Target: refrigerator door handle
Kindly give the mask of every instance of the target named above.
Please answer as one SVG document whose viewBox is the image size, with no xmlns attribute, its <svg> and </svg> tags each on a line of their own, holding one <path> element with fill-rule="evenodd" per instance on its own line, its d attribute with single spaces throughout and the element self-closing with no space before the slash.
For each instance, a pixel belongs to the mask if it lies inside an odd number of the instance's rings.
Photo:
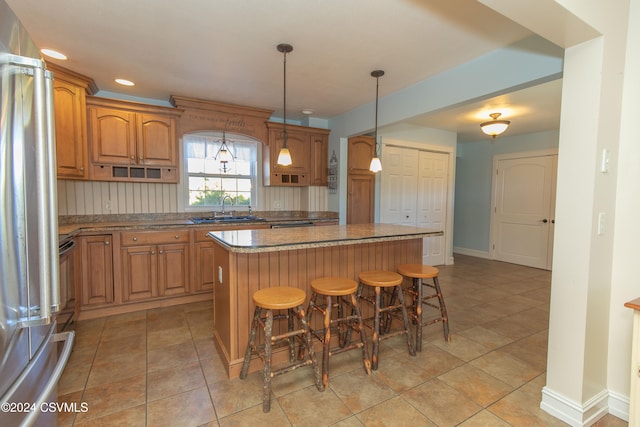
<svg viewBox="0 0 640 427">
<path fill-rule="evenodd" d="M 21 427 L 32 426 L 35 422 L 41 411 L 42 407 L 57 385 L 57 384 L 68 361 L 73 345 L 75 333 L 74 330 L 60 333 L 53 334 L 51 338 L 51 343 L 62 341 L 64 341 L 63 348 L 59 356 L 57 363 L 40 395 L 34 403 L 34 410 L 29 412 L 28 416 L 22 422 Z"/>
</svg>

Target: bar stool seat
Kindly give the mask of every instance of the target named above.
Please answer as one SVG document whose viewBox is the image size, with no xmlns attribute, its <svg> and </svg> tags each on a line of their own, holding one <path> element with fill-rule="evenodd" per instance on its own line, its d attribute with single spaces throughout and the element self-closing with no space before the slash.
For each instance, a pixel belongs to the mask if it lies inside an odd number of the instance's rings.
<svg viewBox="0 0 640 427">
<path fill-rule="evenodd" d="M 398 273 L 407 278 L 412 279 L 412 288 L 409 290 L 414 297 L 412 305 L 412 316 L 415 320 L 416 326 L 416 350 L 421 352 L 422 344 L 422 327 L 442 321 L 445 341 L 450 341 L 449 326 L 447 313 L 444 299 L 438 279 L 439 273 L 438 268 L 421 264 L 399 264 L 397 268 Z M 435 318 L 423 319 L 423 304 L 440 310 L 440 316 Z M 434 289 L 435 293 L 427 295 L 423 294 L 423 286 L 427 286 Z M 438 298 L 438 305 L 431 302 L 432 298 Z M 433 284 L 426 282 L 425 279 L 432 279 Z"/>
<path fill-rule="evenodd" d="M 303 366 L 312 365 L 314 372 L 316 386 L 320 392 L 324 390 L 321 380 L 319 368 L 315 354 L 311 345 L 311 334 L 307 323 L 303 305 L 306 299 L 306 293 L 301 289 L 281 286 L 262 289 L 257 291 L 253 295 L 253 301 L 256 306 L 242 368 L 239 378 L 246 379 L 252 355 L 256 353 L 263 361 L 263 412 L 270 412 L 271 386 L 272 378 Z M 288 344 L 289 348 L 289 365 L 276 370 L 272 370 L 272 352 L 275 345 Z M 277 335 L 273 335 L 273 320 L 287 319 L 287 332 Z M 264 329 L 264 344 L 256 344 L 256 337 L 259 325 Z M 301 348 L 299 360 L 295 356 L 295 339 L 299 339 Z M 294 329 L 294 316 L 298 318 L 300 325 L 299 329 Z M 274 314 L 274 311 L 286 311 L 286 314 Z M 305 355 L 302 349 L 307 350 Z M 261 317 L 264 311 L 265 317 Z"/>
<path fill-rule="evenodd" d="M 379 344 L 382 340 L 390 338 L 399 334 L 406 334 L 408 350 L 411 356 L 415 356 L 416 353 L 413 345 L 406 306 L 402 289 L 403 277 L 399 274 L 395 272 L 379 270 L 371 270 L 358 273 L 359 284 L 357 296 L 361 301 L 370 303 L 374 306 L 373 329 L 372 343 L 373 347 L 371 361 L 372 359 L 372 369 L 376 370 L 378 366 L 378 362 Z M 404 328 L 381 336 L 382 330 L 380 326 L 381 316 L 385 315 L 389 318 L 396 315 L 399 310 L 401 312 Z M 392 291 L 392 296 L 397 294 L 398 300 L 398 304 L 392 304 L 390 299 L 389 304 L 385 306 L 381 293 L 383 288 Z M 362 295 L 364 284 L 374 288 L 374 299 Z"/>
<path fill-rule="evenodd" d="M 323 318 L 322 328 L 314 330 L 310 325 L 311 334 L 317 338 L 323 345 L 322 378 L 323 386 L 327 388 L 329 372 L 329 357 L 349 350 L 362 348 L 363 365 L 367 374 L 371 373 L 371 362 L 368 355 L 367 342 L 360 310 L 356 298 L 358 283 L 351 279 L 340 277 L 322 277 L 311 281 L 312 294 L 307 312 L 307 323 L 312 326 L 312 317 L 315 312 L 322 314 Z M 331 346 L 331 336 L 332 330 L 338 330 L 338 346 Z M 349 332 L 353 330 L 360 335 L 360 342 L 351 343 Z M 332 319 L 333 307 L 337 307 L 337 317 Z M 349 314 L 345 314 L 345 305 Z"/>
</svg>

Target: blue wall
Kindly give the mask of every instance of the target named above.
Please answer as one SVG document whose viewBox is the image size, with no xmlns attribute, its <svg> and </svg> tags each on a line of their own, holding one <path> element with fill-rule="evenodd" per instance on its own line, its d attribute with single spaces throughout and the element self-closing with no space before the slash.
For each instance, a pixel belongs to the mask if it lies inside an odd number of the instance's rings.
<svg viewBox="0 0 640 427">
<path fill-rule="evenodd" d="M 493 155 L 558 148 L 559 134 L 556 130 L 509 137 L 505 136 L 501 137 L 492 142 L 486 139 L 474 142 L 461 143 L 457 145 L 455 191 L 453 244 L 454 250 L 461 249 L 478 253 L 489 253 L 490 244 L 491 191 L 493 172 Z"/>
</svg>

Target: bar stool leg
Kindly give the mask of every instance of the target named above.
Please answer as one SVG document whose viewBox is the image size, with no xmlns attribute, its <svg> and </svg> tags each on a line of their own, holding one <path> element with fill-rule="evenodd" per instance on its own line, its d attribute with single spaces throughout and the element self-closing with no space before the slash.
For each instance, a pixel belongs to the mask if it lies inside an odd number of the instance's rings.
<svg viewBox="0 0 640 427">
<path fill-rule="evenodd" d="M 374 287 L 375 293 L 374 318 L 374 324 L 372 336 L 372 369 L 377 371 L 378 365 L 379 339 L 380 329 L 381 287 Z"/>
<path fill-rule="evenodd" d="M 439 305 L 443 323 L 443 328 L 445 341 L 450 341 L 449 326 L 447 313 L 444 298 L 440 286 L 439 281 L 437 276 L 433 278 L 435 288 L 439 302 Z"/>
<path fill-rule="evenodd" d="M 414 312 L 417 320 L 416 327 L 416 347 L 415 345 L 417 351 L 422 351 L 422 339 L 423 317 L 423 311 L 422 307 L 423 293 L 422 279 L 418 278 L 413 278 L 413 282 L 414 290 L 417 296 L 414 302 Z"/>
<path fill-rule="evenodd" d="M 271 381 L 272 377 L 271 373 L 272 351 L 272 343 L 273 315 L 272 310 L 267 310 L 265 325 L 265 348 L 263 376 L 263 412 L 270 412 Z"/>
<path fill-rule="evenodd" d="M 355 294 L 350 294 L 353 311 L 357 317 L 357 329 L 358 329 L 362 345 L 362 352 L 363 362 L 367 375 L 371 374 L 372 366 L 371 361 L 368 356 L 367 340 L 365 335 L 364 324 L 362 318 L 360 309 L 357 303 L 357 300 Z M 348 329 L 351 330 L 351 328 Z"/>
<path fill-rule="evenodd" d="M 404 295 L 402 290 L 402 286 L 398 286 L 397 289 L 398 300 L 401 305 L 401 309 L 403 317 L 404 326 L 407 332 L 407 341 L 409 353 L 411 356 L 415 356 L 416 352 L 412 342 L 411 331 L 409 326 L 409 322 L 408 315 L 405 304 Z"/>
<path fill-rule="evenodd" d="M 329 359 L 330 353 L 331 327 L 331 323 L 332 305 L 331 296 L 327 295 L 326 298 L 326 306 L 324 312 L 323 324 L 324 328 L 323 355 L 322 368 L 322 382 L 324 387 L 328 386 Z"/>
<path fill-rule="evenodd" d="M 319 391 L 325 391 L 325 386 L 323 385 L 320 371 L 320 367 L 317 361 L 316 355 L 312 347 L 311 333 L 309 327 L 306 314 L 303 307 L 298 305 L 297 311 L 297 315 L 302 326 L 304 330 L 303 339 L 305 343 L 314 372 L 315 383 L 316 387 Z"/>
<path fill-rule="evenodd" d="M 250 363 L 252 352 L 255 347 L 256 335 L 258 329 L 260 316 L 261 312 L 261 307 L 256 306 L 254 311 L 254 315 L 250 332 L 249 342 L 247 346 L 244 359 L 243 364 L 240 375 L 240 379 L 245 379 L 247 375 Z"/>
</svg>

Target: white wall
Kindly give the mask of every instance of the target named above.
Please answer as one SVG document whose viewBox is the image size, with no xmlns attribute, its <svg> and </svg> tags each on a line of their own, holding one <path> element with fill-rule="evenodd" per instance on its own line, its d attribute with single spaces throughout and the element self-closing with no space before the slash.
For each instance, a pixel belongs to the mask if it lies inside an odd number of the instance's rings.
<svg viewBox="0 0 640 427">
<path fill-rule="evenodd" d="M 453 238 L 454 251 L 482 257 L 489 257 L 490 249 L 490 232 L 492 181 L 494 176 L 493 165 L 493 157 L 498 154 L 502 154 L 558 148 L 559 134 L 557 130 L 513 136 L 503 135 L 493 140 L 486 138 L 477 141 L 458 144 L 456 167 L 455 190 L 455 208 Z"/>
<path fill-rule="evenodd" d="M 547 383 L 543 390 L 542 408 L 573 425 L 588 425 L 607 412 L 626 419 L 628 408 L 632 312 L 623 307 L 624 301 L 639 295 L 637 258 L 623 254 L 636 253 L 640 232 L 636 223 L 637 207 L 637 192 L 632 189 L 640 181 L 637 118 L 640 112 L 638 96 L 638 36 L 640 0 L 605 2 L 587 2 L 579 0 L 533 0 L 515 3 L 509 0 L 481 0 L 507 16 L 566 48 L 564 69 L 559 151 L 555 238 L 551 295 L 547 372 Z M 603 148 L 611 151 L 610 171 L 604 173 L 598 170 Z M 597 234 L 596 220 L 601 213 L 605 214 L 605 233 Z"/>
</svg>

